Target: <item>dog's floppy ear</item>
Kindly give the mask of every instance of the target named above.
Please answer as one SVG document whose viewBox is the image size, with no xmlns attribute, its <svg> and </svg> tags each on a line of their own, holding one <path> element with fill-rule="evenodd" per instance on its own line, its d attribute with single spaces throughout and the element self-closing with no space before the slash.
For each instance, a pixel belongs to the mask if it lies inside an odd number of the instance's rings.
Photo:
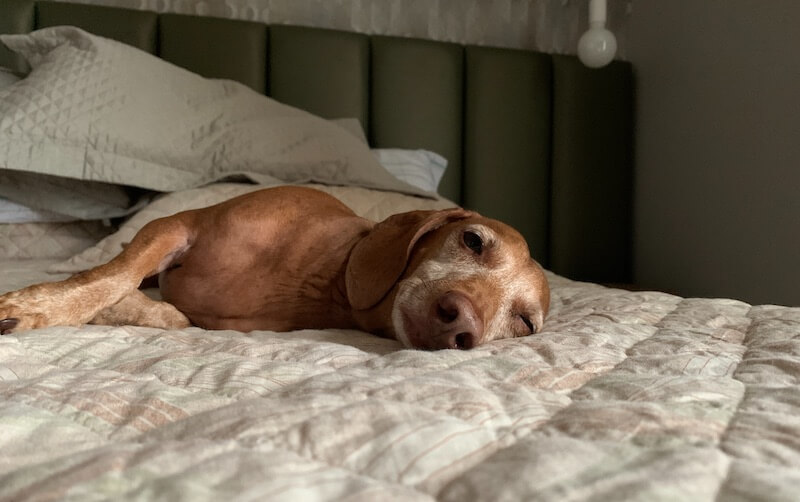
<svg viewBox="0 0 800 502">
<path fill-rule="evenodd" d="M 370 233 L 357 243 L 350 256 L 346 269 L 346 279 L 347 297 L 352 307 L 358 310 L 368 309 L 381 301 L 388 293 L 403 273 L 415 244 L 423 235 L 440 227 L 451 221 L 469 217 L 475 213 L 459 208 L 443 210 L 412 211 L 391 216 L 374 226 Z"/>
</svg>

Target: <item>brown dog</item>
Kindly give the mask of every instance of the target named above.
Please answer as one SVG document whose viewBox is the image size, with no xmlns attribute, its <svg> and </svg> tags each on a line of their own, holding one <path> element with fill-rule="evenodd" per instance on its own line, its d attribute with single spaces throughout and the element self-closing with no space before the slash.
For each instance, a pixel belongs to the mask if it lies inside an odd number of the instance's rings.
<svg viewBox="0 0 800 502">
<path fill-rule="evenodd" d="M 253 192 L 207 208 L 189 211 L 153 221 L 142 228 L 125 250 L 110 262 L 60 282 L 39 284 L 0 296 L 0 332 L 58 325 L 101 324 L 130 324 L 178 329 L 192 324 L 209 329 L 262 330 L 284 331 L 307 328 L 355 328 L 402 341 L 405 346 L 424 349 L 471 348 L 489 340 L 533 334 L 540 329 L 549 306 L 549 288 L 542 270 L 531 257 L 523 236 L 507 225 L 466 210 L 415 211 L 394 215 L 377 224 L 358 216 L 334 197 L 308 187 L 278 187 Z M 163 302 L 152 301 L 137 289 L 143 279 L 158 273 Z"/>
</svg>

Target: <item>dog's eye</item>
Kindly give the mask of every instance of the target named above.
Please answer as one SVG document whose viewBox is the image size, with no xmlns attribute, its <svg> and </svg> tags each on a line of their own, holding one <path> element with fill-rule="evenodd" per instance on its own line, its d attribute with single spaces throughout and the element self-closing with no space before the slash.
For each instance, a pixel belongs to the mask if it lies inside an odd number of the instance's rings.
<svg viewBox="0 0 800 502">
<path fill-rule="evenodd" d="M 480 236 L 473 232 L 469 231 L 465 231 L 463 235 L 463 240 L 465 245 L 474 252 L 479 255 L 483 252 L 483 242 Z"/>
<path fill-rule="evenodd" d="M 523 315 L 518 316 L 526 326 L 528 329 L 530 334 L 535 334 L 536 332 L 536 326 L 531 322 L 529 318 Z"/>
</svg>

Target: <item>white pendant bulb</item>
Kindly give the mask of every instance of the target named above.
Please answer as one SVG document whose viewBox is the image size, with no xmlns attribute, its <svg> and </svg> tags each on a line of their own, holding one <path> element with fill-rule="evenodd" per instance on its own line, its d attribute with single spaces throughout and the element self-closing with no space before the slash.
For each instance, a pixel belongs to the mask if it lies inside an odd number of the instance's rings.
<svg viewBox="0 0 800 502">
<path fill-rule="evenodd" d="M 605 28 L 607 12 L 607 7 L 606 0 L 589 0 L 589 29 L 580 38 L 578 44 L 578 57 L 587 67 L 594 68 L 599 68 L 608 64 L 613 60 L 617 50 L 617 44 L 616 39 L 612 32 Z"/>
</svg>

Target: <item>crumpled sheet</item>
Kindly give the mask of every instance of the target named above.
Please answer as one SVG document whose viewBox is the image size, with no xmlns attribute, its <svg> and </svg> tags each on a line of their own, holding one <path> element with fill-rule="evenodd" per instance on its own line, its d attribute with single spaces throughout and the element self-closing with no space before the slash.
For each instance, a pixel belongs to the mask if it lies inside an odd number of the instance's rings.
<svg viewBox="0 0 800 502">
<path fill-rule="evenodd" d="M 287 333 L 207 331 L 198 328 L 176 331 L 129 327 L 52 328 L 0 337 L 0 499 L 5 500 L 352 500 L 486 500 L 797 500 L 800 487 L 800 308 L 749 305 L 733 300 L 685 299 L 661 293 L 614 290 L 549 275 L 553 289 L 552 313 L 540 335 L 496 342 L 468 351 L 404 351 L 398 343 L 354 331 L 330 330 Z"/>
</svg>

